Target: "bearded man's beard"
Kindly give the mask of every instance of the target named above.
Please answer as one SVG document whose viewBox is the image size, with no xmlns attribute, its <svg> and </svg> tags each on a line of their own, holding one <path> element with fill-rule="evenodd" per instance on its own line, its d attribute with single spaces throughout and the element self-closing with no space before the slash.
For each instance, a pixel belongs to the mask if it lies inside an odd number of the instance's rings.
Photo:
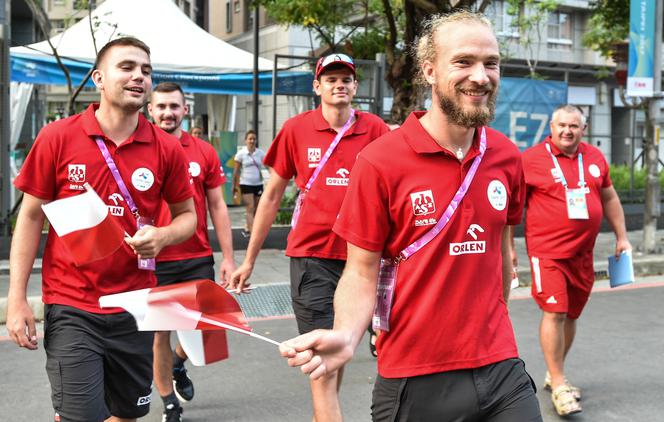
<svg viewBox="0 0 664 422">
<path fill-rule="evenodd" d="M 464 94 L 456 91 L 456 97 L 451 97 L 444 94 L 436 86 L 436 92 L 439 99 L 439 104 L 441 109 L 448 118 L 449 122 L 462 127 L 471 128 L 475 128 L 488 125 L 495 118 L 495 106 L 497 94 L 497 90 L 490 87 L 484 88 L 489 90 L 489 96 L 486 104 L 478 106 L 469 106 L 470 110 L 467 110 L 461 105 L 460 96 Z"/>
</svg>

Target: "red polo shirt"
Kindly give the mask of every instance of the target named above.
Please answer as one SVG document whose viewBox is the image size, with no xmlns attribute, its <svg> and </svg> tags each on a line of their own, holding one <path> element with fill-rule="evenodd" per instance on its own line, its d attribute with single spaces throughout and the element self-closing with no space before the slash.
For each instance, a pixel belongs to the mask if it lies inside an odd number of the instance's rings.
<svg viewBox="0 0 664 422">
<path fill-rule="evenodd" d="M 555 259 L 569 258 L 583 252 L 592 251 L 602 221 L 603 209 L 601 198 L 601 190 L 612 185 L 609 173 L 609 167 L 601 151 L 594 146 L 581 142 L 575 155 L 571 158 L 562 153 L 552 142 L 549 136 L 543 142 L 524 151 L 522 158 L 527 189 L 526 198 L 527 209 L 525 231 L 528 254 L 532 256 Z M 560 178 L 556 177 L 556 170 L 551 156 L 544 145 L 548 143 L 551 147 L 551 151 L 556 156 L 569 188 L 575 189 L 579 187 L 578 153 L 582 154 L 585 181 L 589 190 L 586 196 L 589 220 L 568 219 L 565 191 Z"/>
<path fill-rule="evenodd" d="M 378 117 L 372 114 L 357 111 L 355 115 L 357 120 L 347 131 L 318 176 L 306 198 L 296 227 L 290 232 L 287 244 L 286 255 L 292 257 L 313 257 L 346 260 L 346 242 L 331 231 L 347 189 L 350 172 L 360 151 L 368 144 L 389 130 L 386 124 Z M 305 112 L 288 120 L 272 143 L 264 159 L 264 164 L 271 167 L 284 179 L 295 177 L 295 182 L 300 191 L 304 189 L 313 172 L 335 137 L 336 133 L 324 118 L 320 107 L 314 110 Z"/>
<path fill-rule="evenodd" d="M 381 376 L 389 378 L 408 377 L 460 369 L 475 368 L 518 356 L 513 330 L 503 298 L 501 236 L 505 226 L 518 224 L 521 218 L 524 189 L 519 151 L 510 140 L 497 131 L 487 128 L 487 150 L 467 193 L 443 232 L 399 266 L 389 331 L 378 336 L 378 370 Z M 477 131 L 472 148 L 461 163 L 448 151 L 439 146 L 420 124 L 419 119 L 424 112 L 410 114 L 402 127 L 382 137 L 362 151 L 357 161 L 334 231 L 350 243 L 367 250 L 381 251 L 383 257 L 393 257 L 432 228 L 443 214 L 479 152 L 479 131 Z"/>
<path fill-rule="evenodd" d="M 197 258 L 213 255 L 209 242 L 207 220 L 207 190 L 220 187 L 226 180 L 221 164 L 216 151 L 209 143 L 194 137 L 183 130 L 180 140 L 185 152 L 188 162 L 189 174 L 193 181 L 194 199 L 197 216 L 197 226 L 194 235 L 184 242 L 174 245 L 168 246 L 161 251 L 157 259 L 159 261 L 170 261 Z M 163 226 L 170 223 L 171 217 L 168 207 L 165 203 L 157 221 L 157 226 Z"/>
<path fill-rule="evenodd" d="M 85 181 L 92 186 L 127 233 L 136 233 L 136 221 L 120 191 L 95 141 L 95 136 L 102 136 L 141 215 L 155 218 L 163 198 L 170 203 L 182 202 L 192 196 L 185 157 L 177 139 L 157 128 L 140 115 L 136 131 L 118 147 L 104 135 L 94 115 L 98 105 L 94 104 L 82 113 L 47 125 L 40 132 L 14 184 L 23 192 L 48 201 L 69 197 L 82 193 Z M 42 263 L 43 303 L 67 305 L 95 313 L 116 313 L 122 309 L 99 309 L 98 300 L 99 296 L 155 286 L 156 282 L 153 272 L 138 269 L 136 256 L 126 243 L 110 256 L 77 268 L 69 253 L 53 230 L 49 230 Z"/>
</svg>

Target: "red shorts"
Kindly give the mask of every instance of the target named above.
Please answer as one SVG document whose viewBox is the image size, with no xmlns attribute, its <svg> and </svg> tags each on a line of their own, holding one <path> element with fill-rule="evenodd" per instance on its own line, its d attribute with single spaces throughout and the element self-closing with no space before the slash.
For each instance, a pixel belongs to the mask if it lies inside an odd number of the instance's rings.
<svg viewBox="0 0 664 422">
<path fill-rule="evenodd" d="M 532 281 L 531 294 L 540 308 L 545 312 L 560 313 L 566 313 L 568 318 L 577 319 L 580 315 L 590 295 L 594 281 L 593 254 L 589 251 L 570 258 L 560 259 L 554 259 L 530 257 Z"/>
</svg>

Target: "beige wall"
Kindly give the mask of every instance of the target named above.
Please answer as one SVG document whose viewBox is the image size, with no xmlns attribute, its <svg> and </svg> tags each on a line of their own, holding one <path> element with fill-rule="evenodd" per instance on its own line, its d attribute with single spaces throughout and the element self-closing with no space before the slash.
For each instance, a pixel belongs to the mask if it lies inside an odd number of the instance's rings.
<svg viewBox="0 0 664 422">
<path fill-rule="evenodd" d="M 52 22 L 53 30 L 53 34 L 58 33 L 57 26 L 64 22 L 64 29 L 69 27 L 88 14 L 87 9 L 83 10 L 75 10 L 74 7 L 75 0 L 45 0 L 43 3 L 44 10 Z M 96 0 L 96 6 L 102 4 L 105 0 Z"/>
<path fill-rule="evenodd" d="M 228 40 L 252 30 L 249 20 L 245 17 L 248 12 L 253 16 L 253 10 L 249 9 L 249 0 L 209 0 L 208 6 L 209 10 L 208 20 L 209 32 L 213 35 L 223 40 Z M 262 28 L 268 25 L 268 16 L 262 7 L 259 15 L 260 27 Z M 227 4 L 229 1 L 232 17 L 232 30 L 227 32 Z"/>
</svg>

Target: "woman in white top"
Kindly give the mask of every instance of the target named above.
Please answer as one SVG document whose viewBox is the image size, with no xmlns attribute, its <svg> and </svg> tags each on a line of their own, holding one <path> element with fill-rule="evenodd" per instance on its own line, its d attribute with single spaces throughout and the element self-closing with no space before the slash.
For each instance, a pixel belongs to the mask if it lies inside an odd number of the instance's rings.
<svg viewBox="0 0 664 422">
<path fill-rule="evenodd" d="M 245 145 L 234 157 L 235 162 L 233 174 L 233 187 L 234 195 L 241 195 L 242 201 L 246 208 L 246 227 L 242 234 L 247 238 L 251 231 L 255 214 L 259 199 L 263 192 L 263 177 L 261 171 L 265 154 L 263 150 L 256 148 L 256 142 L 257 138 L 254 130 L 248 130 L 245 136 Z"/>
</svg>

